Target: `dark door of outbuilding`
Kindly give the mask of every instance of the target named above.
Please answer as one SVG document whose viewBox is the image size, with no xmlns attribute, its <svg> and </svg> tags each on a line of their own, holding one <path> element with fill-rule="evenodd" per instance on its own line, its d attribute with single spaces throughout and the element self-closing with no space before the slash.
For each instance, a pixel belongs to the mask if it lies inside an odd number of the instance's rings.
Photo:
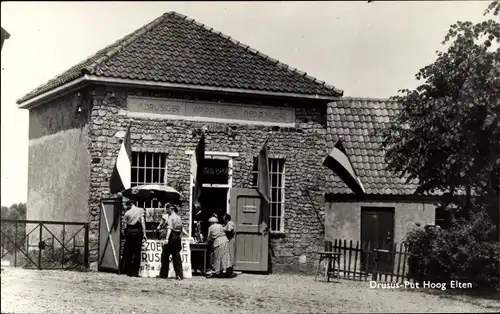
<svg viewBox="0 0 500 314">
<path fill-rule="evenodd" d="M 235 270 L 257 272 L 268 272 L 268 261 L 269 239 L 267 230 L 262 230 L 263 226 L 259 224 L 260 207 L 261 203 L 261 198 L 256 189 L 231 188 L 230 203 L 231 215 L 234 215 L 234 221 L 236 226 L 235 243 Z"/>
<path fill-rule="evenodd" d="M 383 272 L 392 273 L 393 267 L 393 252 L 392 254 L 394 239 L 394 208 L 362 207 L 361 210 L 361 240 L 365 243 L 370 243 L 371 253 L 367 256 L 362 256 L 362 260 L 363 270 L 367 269 L 369 273 L 373 271 L 374 257 L 376 260 L 377 272 Z"/>
<path fill-rule="evenodd" d="M 99 248 L 98 271 L 119 272 L 120 268 L 120 252 L 121 230 L 121 199 L 105 199 L 101 201 L 99 236 Z"/>
</svg>

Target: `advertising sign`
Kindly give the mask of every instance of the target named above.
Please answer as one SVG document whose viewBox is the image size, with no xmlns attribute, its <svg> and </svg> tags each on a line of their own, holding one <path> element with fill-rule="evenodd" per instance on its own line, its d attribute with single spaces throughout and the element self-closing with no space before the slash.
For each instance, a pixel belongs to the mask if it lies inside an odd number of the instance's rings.
<svg viewBox="0 0 500 314">
<path fill-rule="evenodd" d="M 143 242 L 141 254 L 141 261 L 139 273 L 139 277 L 155 277 L 159 275 L 161 266 L 161 260 L 162 248 L 166 240 L 148 240 Z M 182 260 L 183 276 L 185 278 L 192 278 L 190 242 L 188 238 L 182 238 L 180 255 Z M 170 256 L 169 271 L 168 277 L 175 278 L 175 274 L 171 260 L 172 260 L 172 256 Z"/>
</svg>

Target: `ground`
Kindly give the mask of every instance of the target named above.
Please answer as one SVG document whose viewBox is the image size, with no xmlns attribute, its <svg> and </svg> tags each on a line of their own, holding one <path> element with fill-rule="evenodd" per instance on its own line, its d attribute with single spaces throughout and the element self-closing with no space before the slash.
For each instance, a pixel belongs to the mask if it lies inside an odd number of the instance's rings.
<svg viewBox="0 0 500 314">
<path fill-rule="evenodd" d="M 1 276 L 1 313 L 170 313 L 307 313 L 382 312 L 500 312 L 500 301 L 475 298 L 437 295 L 424 292 L 399 290 L 370 289 L 368 282 L 343 281 L 329 282 L 315 281 L 313 276 L 289 275 L 259 275 L 243 274 L 231 279 L 209 279 L 198 277 L 181 281 L 150 278 L 131 278 L 108 273 L 40 270 L 31 270 L 9 267 L 2 267 Z"/>
</svg>

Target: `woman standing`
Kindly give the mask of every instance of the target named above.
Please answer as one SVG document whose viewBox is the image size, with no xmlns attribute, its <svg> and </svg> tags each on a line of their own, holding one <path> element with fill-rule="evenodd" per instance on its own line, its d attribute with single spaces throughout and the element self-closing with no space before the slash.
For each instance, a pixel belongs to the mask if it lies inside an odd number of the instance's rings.
<svg viewBox="0 0 500 314">
<path fill-rule="evenodd" d="M 213 270 L 212 274 L 207 277 L 210 278 L 223 275 L 223 271 L 227 271 L 231 266 L 231 259 L 229 254 L 228 245 L 228 239 L 224 231 L 224 227 L 218 223 L 218 219 L 214 217 L 210 217 L 209 222 L 210 226 L 208 230 L 208 235 L 207 240 L 209 244 L 213 250 Z"/>
<path fill-rule="evenodd" d="M 224 217 L 224 230 L 229 242 L 228 243 L 228 248 L 231 262 L 230 265 L 231 266 L 228 271 L 228 275 L 233 272 L 232 271 L 235 264 L 235 226 L 234 222 L 231 221 L 231 217 L 229 214 L 225 214 Z"/>
</svg>

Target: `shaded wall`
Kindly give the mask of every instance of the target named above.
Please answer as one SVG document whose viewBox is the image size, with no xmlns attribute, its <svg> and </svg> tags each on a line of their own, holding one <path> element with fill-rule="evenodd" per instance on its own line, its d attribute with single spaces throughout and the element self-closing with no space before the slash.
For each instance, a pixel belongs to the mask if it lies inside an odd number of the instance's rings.
<svg viewBox="0 0 500 314">
<path fill-rule="evenodd" d="M 72 93 L 30 110 L 29 125 L 29 153 L 27 219 L 32 220 L 67 221 L 85 222 L 89 219 L 88 208 L 90 165 L 90 156 L 88 152 L 89 139 L 88 134 L 88 103 L 83 96 L 78 96 Z M 50 228 L 57 237 L 61 236 L 61 230 L 54 227 Z M 80 103 L 83 112 L 78 113 L 76 108 Z M 72 227 L 66 231 L 71 234 Z"/>
<path fill-rule="evenodd" d="M 371 202 L 368 201 L 364 202 L 349 202 L 327 203 L 325 217 L 325 239 L 331 241 L 334 239 L 343 239 L 357 241 L 361 241 L 361 207 L 394 207 L 394 242 L 398 244 L 402 242 L 407 233 L 417 227 L 416 222 L 422 226 L 429 224 L 434 224 L 435 216 L 435 205 L 428 202 L 419 202 L 421 203 L 406 201 L 391 201 L 385 202 L 375 201 Z"/>
</svg>

